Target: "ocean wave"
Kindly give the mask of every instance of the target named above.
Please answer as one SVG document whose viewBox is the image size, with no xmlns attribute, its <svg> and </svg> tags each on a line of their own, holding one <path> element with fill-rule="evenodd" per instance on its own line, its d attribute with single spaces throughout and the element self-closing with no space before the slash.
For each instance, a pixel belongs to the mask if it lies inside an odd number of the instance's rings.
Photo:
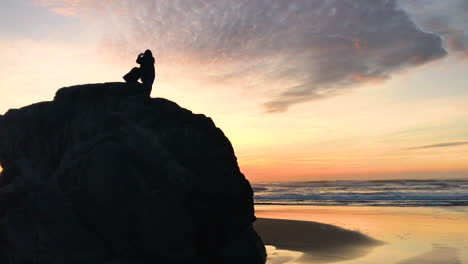
<svg viewBox="0 0 468 264">
<path fill-rule="evenodd" d="M 334 181 L 304 182 L 269 183 L 253 184 L 254 192 L 254 197 L 256 204 L 300 205 L 355 205 L 378 206 L 468 206 L 468 180 L 462 179 L 455 180 L 395 180 L 373 181 Z"/>
</svg>

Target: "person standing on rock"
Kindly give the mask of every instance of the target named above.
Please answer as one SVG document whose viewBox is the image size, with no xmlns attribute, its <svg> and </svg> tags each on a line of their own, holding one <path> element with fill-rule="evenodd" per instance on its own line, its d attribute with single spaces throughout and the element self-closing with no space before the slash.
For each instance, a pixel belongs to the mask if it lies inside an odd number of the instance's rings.
<svg viewBox="0 0 468 264">
<path fill-rule="evenodd" d="M 132 84 L 138 84 L 138 79 L 141 79 L 142 85 L 144 90 L 144 94 L 149 97 L 151 93 L 152 87 L 155 77 L 155 68 L 154 66 L 155 60 L 150 50 L 146 50 L 144 53 L 140 53 L 137 58 L 136 63 L 140 64 L 140 68 L 134 67 L 130 72 L 126 74 L 123 78 L 127 83 Z"/>
<path fill-rule="evenodd" d="M 141 65 L 140 66 L 140 77 L 143 84 L 143 86 L 147 95 L 150 96 L 152 88 L 153 83 L 155 78 L 155 68 L 154 66 L 155 60 L 151 52 L 148 48 L 144 53 L 140 53 L 137 58 L 136 62 Z"/>
</svg>

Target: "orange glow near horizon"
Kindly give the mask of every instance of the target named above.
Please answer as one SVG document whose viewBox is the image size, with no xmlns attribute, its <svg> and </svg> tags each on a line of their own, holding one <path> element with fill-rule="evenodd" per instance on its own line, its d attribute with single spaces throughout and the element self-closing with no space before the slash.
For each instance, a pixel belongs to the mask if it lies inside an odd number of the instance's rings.
<svg viewBox="0 0 468 264">
<path fill-rule="evenodd" d="M 441 176 L 449 178 L 468 178 L 468 155 L 460 156 L 468 151 L 466 146 L 463 152 L 443 155 L 425 155 L 416 156 L 419 154 L 395 156 L 369 157 L 358 156 L 354 157 L 350 156 L 346 156 L 306 158 L 289 157 L 273 159 L 267 158 L 266 153 L 263 158 L 242 157 L 238 160 L 241 170 L 253 181 L 311 180 L 344 179 L 378 179 L 401 178 L 420 178 L 425 176 L 427 178 L 436 178 Z"/>
</svg>

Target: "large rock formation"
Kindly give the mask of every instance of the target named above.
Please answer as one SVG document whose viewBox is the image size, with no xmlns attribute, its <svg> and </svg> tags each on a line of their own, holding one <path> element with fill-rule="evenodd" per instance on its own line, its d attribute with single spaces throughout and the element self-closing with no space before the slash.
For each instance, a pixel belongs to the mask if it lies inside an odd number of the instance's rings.
<svg viewBox="0 0 468 264">
<path fill-rule="evenodd" d="M 210 118 L 200 114 L 194 114 L 172 102 L 161 98 L 145 98 L 123 83 L 104 83 L 61 88 L 52 102 L 43 102 L 18 109 L 10 110 L 0 118 L 0 162 L 3 169 L 0 179 L 0 263 L 45 263 L 49 264 L 98 263 L 243 263 L 251 264 L 264 263 L 266 256 L 263 244 L 252 227 L 254 216 L 252 188 L 240 171 L 230 142 Z"/>
</svg>

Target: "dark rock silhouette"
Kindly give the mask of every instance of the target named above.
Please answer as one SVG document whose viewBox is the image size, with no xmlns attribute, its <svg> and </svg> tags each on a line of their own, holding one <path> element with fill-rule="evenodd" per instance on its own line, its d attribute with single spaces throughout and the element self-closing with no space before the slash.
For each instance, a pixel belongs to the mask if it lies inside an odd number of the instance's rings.
<svg viewBox="0 0 468 264">
<path fill-rule="evenodd" d="M 160 98 L 150 99 L 129 88 L 124 82 L 75 86 L 60 89 L 52 102 L 42 102 L 18 109 L 9 110 L 0 120 L 0 162 L 3 168 L 0 191 L 0 263 L 26 263 L 68 264 L 77 263 L 264 263 L 266 256 L 263 244 L 252 227 L 255 220 L 251 187 L 238 167 L 232 146 L 221 130 L 206 116 L 193 113 L 168 100 Z"/>
<path fill-rule="evenodd" d="M 151 93 L 155 77 L 155 70 L 154 66 L 155 60 L 150 50 L 146 50 L 144 53 L 140 53 L 136 59 L 136 63 L 140 64 L 140 68 L 135 67 L 131 69 L 132 70 L 122 77 L 129 84 L 137 84 L 140 78 L 142 82 L 142 88 L 144 89 L 144 93 L 149 97 Z"/>
</svg>

